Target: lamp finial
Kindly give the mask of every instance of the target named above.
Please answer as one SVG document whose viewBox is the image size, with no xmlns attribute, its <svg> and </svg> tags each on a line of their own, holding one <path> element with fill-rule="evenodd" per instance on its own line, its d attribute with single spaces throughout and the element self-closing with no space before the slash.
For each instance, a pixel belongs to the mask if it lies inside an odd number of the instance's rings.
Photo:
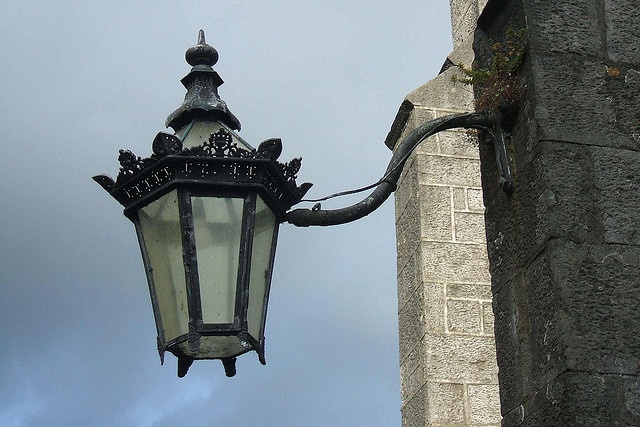
<svg viewBox="0 0 640 427">
<path fill-rule="evenodd" d="M 185 56 L 186 61 L 193 67 L 199 65 L 203 65 L 211 67 L 217 63 L 218 59 L 218 53 L 215 48 L 207 44 L 205 38 L 204 30 L 200 29 L 198 35 L 198 40 L 197 44 L 191 47 L 186 51 Z"/>
</svg>

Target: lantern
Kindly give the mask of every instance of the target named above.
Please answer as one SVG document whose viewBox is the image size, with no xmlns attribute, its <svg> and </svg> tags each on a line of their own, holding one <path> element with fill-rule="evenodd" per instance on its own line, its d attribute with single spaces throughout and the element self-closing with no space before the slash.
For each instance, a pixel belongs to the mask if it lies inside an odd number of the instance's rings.
<svg viewBox="0 0 640 427">
<path fill-rule="evenodd" d="M 204 34 L 201 29 L 197 45 L 187 50 L 186 60 L 194 68 L 182 81 L 187 90 L 183 105 L 168 117 L 166 125 L 174 129 L 175 135 L 160 132 L 152 143 L 153 155 L 143 159 L 126 150 L 119 151 L 120 173 L 115 181 L 104 174 L 93 178 L 125 207 L 124 214 L 134 223 L 146 271 L 158 336 L 158 350 L 163 363 L 165 350 L 178 357 L 178 376 L 183 377 L 195 359 L 221 359 L 227 376 L 234 376 L 236 357 L 251 350 L 257 351 L 260 362 L 264 364 L 264 328 L 279 224 L 291 206 L 298 202 L 311 184 L 296 185 L 296 176 L 300 166 L 300 158 L 284 164 L 277 161 L 282 149 L 280 139 L 266 140 L 255 150 L 234 132 L 241 125 L 218 95 L 218 87 L 224 82 L 212 68 L 218 57 L 216 50 L 205 42 Z"/>
</svg>

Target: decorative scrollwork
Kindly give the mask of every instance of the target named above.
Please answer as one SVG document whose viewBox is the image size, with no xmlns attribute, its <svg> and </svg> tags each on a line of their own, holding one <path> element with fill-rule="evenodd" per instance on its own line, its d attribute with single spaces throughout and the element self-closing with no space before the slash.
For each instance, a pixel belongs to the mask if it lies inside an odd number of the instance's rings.
<svg viewBox="0 0 640 427">
<path fill-rule="evenodd" d="M 179 138 L 174 135 L 168 134 L 163 132 L 159 132 L 154 139 L 152 145 L 152 149 L 154 154 L 156 158 L 161 158 L 167 155 L 172 155 L 180 153 L 182 150 L 182 142 Z"/>
<path fill-rule="evenodd" d="M 234 143 L 232 135 L 224 129 L 222 128 L 216 132 L 211 134 L 207 141 L 204 141 L 202 145 L 183 150 L 182 154 L 186 155 L 205 156 L 210 156 L 226 158 L 255 158 L 254 152 L 239 147 Z"/>
<path fill-rule="evenodd" d="M 154 155 L 143 159 L 128 150 L 120 150 L 119 161 L 121 167 L 115 184 L 119 184 L 133 177 L 146 168 L 152 165 L 164 157 L 171 155 L 186 156 L 206 156 L 224 158 L 242 158 L 267 159 L 271 161 L 287 183 L 299 193 L 304 194 L 311 185 L 305 182 L 299 189 L 296 183 L 297 175 L 301 166 L 301 158 L 295 158 L 284 164 L 277 161 L 282 151 L 282 141 L 276 138 L 263 141 L 256 150 L 250 150 L 240 147 L 234 142 L 232 134 L 223 128 L 211 134 L 209 138 L 200 145 L 184 149 L 181 140 L 176 136 L 161 132 L 156 135 L 152 145 Z"/>
<path fill-rule="evenodd" d="M 123 181 L 132 177 L 145 168 L 145 161 L 128 150 L 119 150 L 119 155 L 118 160 L 120 164 L 120 169 L 119 174 L 117 180 L 118 183 Z"/>
<path fill-rule="evenodd" d="M 297 178 L 297 174 L 301 168 L 301 164 L 302 158 L 295 158 L 285 164 L 277 163 L 282 174 L 285 179 L 289 182 L 294 185 Z"/>
<path fill-rule="evenodd" d="M 261 158 L 267 158 L 275 161 L 279 157 L 282 152 L 282 142 L 280 138 L 276 138 L 266 140 L 259 144 L 257 151 L 257 156 Z"/>
</svg>

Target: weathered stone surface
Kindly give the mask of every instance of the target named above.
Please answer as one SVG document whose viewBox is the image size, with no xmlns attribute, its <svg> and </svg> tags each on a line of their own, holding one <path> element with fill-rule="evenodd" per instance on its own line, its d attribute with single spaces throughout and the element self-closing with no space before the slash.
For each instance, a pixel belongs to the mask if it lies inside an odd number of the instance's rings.
<svg viewBox="0 0 640 427">
<path fill-rule="evenodd" d="M 479 14 L 478 5 L 477 1 L 459 0 L 453 0 L 450 2 L 451 8 L 451 17 L 452 31 L 454 46 L 460 46 L 466 44 L 472 37 L 476 24 L 477 18 Z"/>
<path fill-rule="evenodd" d="M 533 68 L 531 94 L 535 103 L 535 117 L 539 125 L 540 139 L 545 140 L 566 141 L 571 143 L 597 145 L 640 150 L 640 141 L 630 130 L 640 125 L 636 107 L 640 102 L 640 82 L 625 81 L 624 76 L 630 68 L 609 63 L 604 59 L 594 59 L 590 57 L 576 54 L 560 54 L 550 55 L 545 52 L 532 56 L 531 60 Z M 609 67 L 617 68 L 620 74 L 615 77 Z M 585 110 L 584 105 L 590 106 Z"/>
<path fill-rule="evenodd" d="M 402 355 L 408 354 L 420 343 L 425 332 L 425 326 L 422 320 L 424 316 L 424 291 L 418 288 L 414 294 L 410 295 L 399 312 L 399 331 L 400 353 Z"/>
<path fill-rule="evenodd" d="M 479 172 L 480 168 L 480 164 L 479 160 L 473 159 L 448 157 L 444 156 L 423 156 L 418 159 L 418 164 L 419 182 L 422 184 L 444 184 L 458 186 L 478 187 L 481 185 Z"/>
<path fill-rule="evenodd" d="M 461 187 L 452 187 L 453 197 L 453 204 L 454 210 L 459 211 L 464 211 L 468 209 L 467 203 L 468 203 L 466 194 L 465 193 L 465 188 Z"/>
<path fill-rule="evenodd" d="M 452 298 L 477 299 L 482 300 L 480 299 L 491 301 L 492 296 L 489 283 L 452 283 L 447 285 L 447 297 Z"/>
<path fill-rule="evenodd" d="M 485 206 L 484 208 L 482 191 L 483 190 L 479 189 L 467 188 L 468 206 L 469 210 L 472 210 L 484 212 Z"/>
<path fill-rule="evenodd" d="M 426 386 L 429 403 L 429 417 L 430 425 L 461 425 L 465 422 L 464 393 L 464 386 L 460 383 L 442 383 L 429 381 Z"/>
<path fill-rule="evenodd" d="M 634 75 L 640 66 L 637 39 L 640 27 L 637 8 L 624 1 L 596 0 L 518 0 L 506 1 L 490 0 L 473 44 L 480 64 L 490 64 L 493 44 L 504 39 L 508 28 L 528 28 L 529 49 L 521 72 L 527 88 L 516 117 L 511 117 L 511 135 L 507 145 L 516 190 L 509 196 L 497 188 L 495 156 L 492 145 L 480 144 L 488 251 L 492 278 L 493 304 L 502 411 L 504 426 L 577 425 L 610 426 L 639 425 L 640 327 L 640 232 L 640 156 L 639 126 L 640 82 Z"/>
<path fill-rule="evenodd" d="M 403 269 L 403 263 L 407 261 L 419 249 L 421 228 L 419 214 L 419 208 L 418 197 L 416 196 L 407 203 L 406 208 L 396 221 L 396 227 L 398 259 L 398 269 Z"/>
<path fill-rule="evenodd" d="M 421 185 L 419 191 L 419 195 L 421 202 L 421 211 L 420 215 L 421 223 L 421 234 L 422 240 L 452 241 L 454 233 L 451 214 L 447 215 L 445 213 L 451 212 L 451 192 L 449 187 L 437 186 Z"/>
<path fill-rule="evenodd" d="M 402 427 L 423 427 L 428 425 L 428 409 L 427 391 L 426 387 L 422 387 L 412 398 L 404 403 L 402 410 Z"/>
<path fill-rule="evenodd" d="M 406 164 L 398 182 L 398 187 L 394 194 L 395 203 L 396 219 L 397 221 L 403 214 L 408 205 L 416 209 L 418 208 L 415 199 L 409 204 L 410 200 L 417 196 L 418 181 L 417 177 L 418 175 L 415 154 L 409 158 Z"/>
<path fill-rule="evenodd" d="M 489 336 L 480 336 L 440 335 L 426 334 L 423 345 L 428 349 L 423 356 L 424 360 L 423 365 L 427 378 L 437 378 L 480 383 L 490 383 L 494 381 L 497 371 L 495 360 L 495 350 L 493 338 Z"/>
<path fill-rule="evenodd" d="M 484 215 L 480 213 L 460 212 L 454 213 L 455 235 L 455 240 L 461 242 L 473 242 L 483 244 L 485 243 L 484 228 Z"/>
<path fill-rule="evenodd" d="M 466 282 L 489 281 L 490 277 L 486 269 L 486 248 L 482 245 L 471 244 L 449 243 L 422 242 L 423 275 L 427 280 L 452 282 Z"/>
<path fill-rule="evenodd" d="M 640 244 L 640 216 L 637 209 L 640 205 L 640 153 L 635 151 L 619 150 L 601 147 L 593 147 L 590 152 L 593 159 L 593 186 L 599 190 L 597 204 L 599 217 L 598 221 L 604 225 L 604 243 L 632 244 L 636 245 Z"/>
<path fill-rule="evenodd" d="M 490 317 L 485 312 L 491 298 L 482 220 L 484 209 L 480 187 L 478 146 L 467 131 L 447 131 L 427 139 L 417 149 L 402 175 L 396 197 L 396 228 L 398 240 L 399 320 L 403 425 L 439 427 L 452 426 L 482 426 L 495 425 L 498 401 L 495 391 L 497 373 Z M 450 68 L 406 97 L 413 107 L 400 136 L 404 137 L 414 128 L 427 120 L 473 109 L 472 87 L 452 83 L 451 76 L 462 74 L 455 66 Z M 454 33 L 460 35 L 463 29 L 469 41 L 478 10 L 487 0 L 453 0 L 451 6 L 465 12 L 455 16 Z M 458 44 L 448 58 L 454 63 L 472 64 L 473 52 L 469 44 Z M 483 384 L 494 384 L 493 388 L 483 388 Z M 455 243 L 456 237 L 465 243 Z"/>
<path fill-rule="evenodd" d="M 590 0 L 559 1 L 555 0 L 538 0 L 533 4 L 529 6 L 525 3 L 525 8 L 527 16 L 527 28 L 532 49 L 554 52 L 558 52 L 583 54 L 589 52 L 602 50 L 601 30 L 598 25 L 598 2 Z"/>
<path fill-rule="evenodd" d="M 426 381 L 424 375 L 424 371 L 419 363 L 413 364 L 414 359 L 419 360 L 418 356 L 419 350 L 415 349 L 411 352 L 411 356 L 406 363 L 401 364 L 401 388 L 403 396 L 403 400 L 407 401 L 414 397 L 424 385 Z"/>
<path fill-rule="evenodd" d="M 438 132 L 437 137 L 439 141 L 440 149 L 440 153 L 444 155 L 448 155 L 456 157 L 479 158 L 477 136 L 474 132 L 472 132 L 461 130 Z"/>
<path fill-rule="evenodd" d="M 447 310 L 447 330 L 451 332 L 461 332 L 467 334 L 473 334 L 480 335 L 482 332 L 482 320 L 481 305 L 479 301 L 449 299 L 446 304 Z"/>
<path fill-rule="evenodd" d="M 479 426 L 482 425 L 500 425 L 501 417 L 499 409 L 495 404 L 495 399 L 497 398 L 499 391 L 497 384 L 468 384 L 468 391 L 469 417 L 471 423 Z"/>
<path fill-rule="evenodd" d="M 483 333 L 489 335 L 494 335 L 494 329 L 495 325 L 494 321 L 494 317 L 492 309 L 492 303 L 489 301 L 483 301 L 482 304 L 483 316 L 482 321 L 483 319 Z"/>
<path fill-rule="evenodd" d="M 609 57 L 612 61 L 620 62 L 633 63 L 637 64 L 640 57 L 640 33 L 638 30 L 638 22 L 640 22 L 640 9 L 636 0 L 604 0 L 605 13 L 606 35 L 607 50 Z"/>
<path fill-rule="evenodd" d="M 409 255 L 408 259 L 398 260 L 406 263 L 402 267 L 398 266 L 398 290 L 399 310 L 401 310 L 404 305 L 408 300 L 410 295 L 411 295 L 416 291 L 418 284 L 418 269 L 416 259 L 419 255 L 416 253 Z"/>
<path fill-rule="evenodd" d="M 423 141 L 415 150 L 416 156 L 429 155 L 436 155 L 440 154 L 440 148 L 437 135 L 428 138 Z M 431 120 L 432 119 L 428 119 L 424 121 Z"/>
<path fill-rule="evenodd" d="M 452 85 L 451 78 L 454 75 L 458 75 L 459 71 L 454 66 L 443 73 L 439 75 L 407 96 L 407 99 L 415 105 L 426 105 L 425 102 L 429 103 L 428 105 L 440 108 L 447 106 L 451 106 L 452 110 L 465 111 L 473 110 L 473 103 L 472 92 L 470 88 L 462 84 Z"/>
<path fill-rule="evenodd" d="M 527 427 L 548 426 L 631 426 L 640 425 L 640 417 L 635 411 L 633 406 L 629 407 L 630 398 L 638 393 L 638 386 L 637 379 L 625 376 L 584 372 L 564 372 L 556 381 L 547 386 L 531 399 L 505 416 L 502 425 L 506 427 L 517 426 Z"/>
<path fill-rule="evenodd" d="M 419 320 L 425 324 L 425 332 L 430 333 L 445 333 L 445 307 L 446 303 L 445 292 L 445 285 L 440 282 L 423 282 L 422 285 L 424 292 L 423 296 L 424 300 L 424 308 L 423 317 Z"/>
</svg>

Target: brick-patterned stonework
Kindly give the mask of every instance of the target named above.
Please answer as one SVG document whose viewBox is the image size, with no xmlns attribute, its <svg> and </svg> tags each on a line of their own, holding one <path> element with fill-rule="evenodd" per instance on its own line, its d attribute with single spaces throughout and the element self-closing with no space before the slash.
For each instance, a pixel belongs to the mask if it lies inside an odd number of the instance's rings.
<svg viewBox="0 0 640 427">
<path fill-rule="evenodd" d="M 475 35 L 474 47 L 480 66 L 487 67 L 494 62 L 494 44 L 506 41 L 513 30 L 526 29 L 527 53 L 519 73 L 526 88 L 510 118 L 510 135 L 506 145 L 513 174 L 513 192 L 509 196 L 498 188 L 495 152 L 490 145 L 481 145 L 482 170 L 488 247 L 491 269 L 503 426 L 640 426 L 640 113 L 640 12 L 638 0 L 489 0 Z"/>
<path fill-rule="evenodd" d="M 403 426 L 499 426 L 500 419 L 490 282 L 486 249 L 479 157 L 476 137 L 464 130 L 453 130 L 440 133 L 424 141 L 407 162 L 396 193 L 396 220 L 398 251 L 398 283 L 401 380 Z M 431 81 L 408 95 L 394 126 L 397 134 L 399 126 L 405 125 L 401 136 L 394 135 L 391 146 L 424 121 L 449 114 L 473 110 L 473 94 L 471 88 L 450 80 L 458 70 L 452 66 Z M 486 1 L 452 1 L 454 42 L 457 47 L 448 59 L 454 63 L 471 63 L 472 57 L 470 46 L 478 10 Z M 413 107 L 407 119 L 407 105 Z"/>
</svg>

